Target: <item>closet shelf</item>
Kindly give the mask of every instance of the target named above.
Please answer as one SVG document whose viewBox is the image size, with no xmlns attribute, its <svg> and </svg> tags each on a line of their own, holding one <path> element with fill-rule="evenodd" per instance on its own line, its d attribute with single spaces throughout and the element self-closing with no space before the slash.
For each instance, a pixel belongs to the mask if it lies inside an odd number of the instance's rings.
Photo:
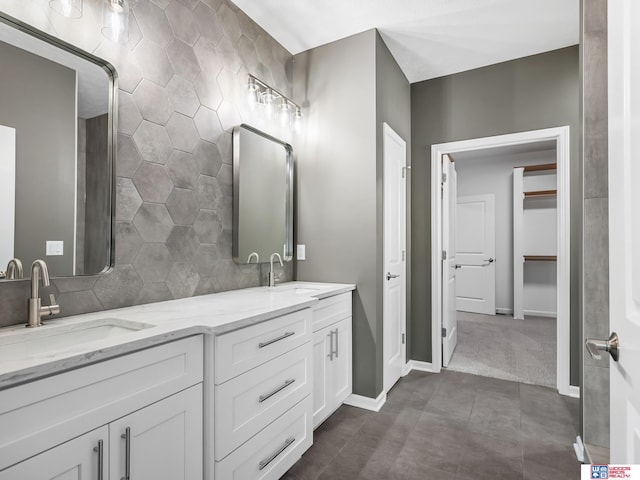
<svg viewBox="0 0 640 480">
<path fill-rule="evenodd" d="M 523 168 L 524 173 L 537 171 L 556 170 L 557 168 L 557 164 L 555 163 L 550 163 L 546 164 L 532 165 L 521 167 L 518 168 Z"/>
<path fill-rule="evenodd" d="M 556 196 L 557 194 L 557 190 L 553 189 L 555 190 L 547 190 L 533 191 L 523 192 L 525 198 L 543 197 L 552 196 Z"/>
<path fill-rule="evenodd" d="M 549 262 L 557 261 L 557 256 L 553 255 L 524 255 L 523 257 L 525 262 L 532 261 L 551 261 Z"/>
</svg>

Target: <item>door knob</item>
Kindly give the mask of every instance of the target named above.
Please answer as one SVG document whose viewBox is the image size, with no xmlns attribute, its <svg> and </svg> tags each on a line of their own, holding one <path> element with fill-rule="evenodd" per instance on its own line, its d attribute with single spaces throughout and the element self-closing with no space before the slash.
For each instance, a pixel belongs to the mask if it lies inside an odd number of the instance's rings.
<svg viewBox="0 0 640 480">
<path fill-rule="evenodd" d="M 585 340 L 586 347 L 592 358 L 598 360 L 602 358 L 599 352 L 602 351 L 608 352 L 611 356 L 613 360 L 617 362 L 619 359 L 619 339 L 617 334 L 614 331 L 610 336 L 608 340 L 601 340 L 589 338 Z"/>
<path fill-rule="evenodd" d="M 389 280 L 391 280 L 393 278 L 397 278 L 401 275 L 397 274 L 395 274 L 395 275 L 388 272 L 386 275 L 386 279 Z"/>
</svg>

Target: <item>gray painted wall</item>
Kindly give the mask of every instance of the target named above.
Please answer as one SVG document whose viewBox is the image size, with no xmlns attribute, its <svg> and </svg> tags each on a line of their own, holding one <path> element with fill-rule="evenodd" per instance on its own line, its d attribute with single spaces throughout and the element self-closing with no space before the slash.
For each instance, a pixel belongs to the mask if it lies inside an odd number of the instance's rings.
<svg viewBox="0 0 640 480">
<path fill-rule="evenodd" d="M 354 393 L 375 398 L 383 389 L 382 347 L 382 122 L 386 122 L 408 141 L 410 134 L 410 91 L 408 83 L 376 31 L 371 30 L 294 56 L 294 94 L 297 101 L 308 106 L 306 113 L 306 129 L 297 141 L 297 185 L 296 244 L 306 244 L 307 260 L 297 263 L 296 279 L 301 280 L 346 282 L 357 284 L 353 307 L 353 365 Z"/>
<path fill-rule="evenodd" d="M 294 56 L 294 98 L 300 103 L 309 107 L 305 109 L 306 128 L 296 140 L 298 147 L 296 157 L 297 182 L 296 243 L 306 245 L 306 260 L 297 262 L 296 279 L 353 283 L 358 285 L 353 297 L 353 392 L 374 398 L 379 391 L 379 361 L 377 353 L 380 336 L 378 327 L 377 244 L 376 92 L 375 77 L 376 65 L 375 30 L 365 32 Z"/>
<path fill-rule="evenodd" d="M 584 173 L 584 212 L 583 275 L 584 279 L 582 305 L 583 309 L 583 337 L 609 338 L 609 255 L 608 232 L 608 153 L 607 52 L 607 0 L 591 0 L 582 4 L 582 43 L 581 56 L 583 76 L 582 87 Z M 600 360 L 594 360 L 582 349 L 583 365 L 582 385 L 583 411 L 583 441 L 588 444 L 609 448 L 609 362 L 607 356 Z"/>
<path fill-rule="evenodd" d="M 567 125 L 571 128 L 571 233 L 572 237 L 571 280 L 572 284 L 571 305 L 571 384 L 579 385 L 580 343 L 579 326 L 580 256 L 582 205 L 581 164 L 579 154 L 580 125 L 579 120 L 579 80 L 578 47 L 574 46 L 453 75 L 413 84 L 411 90 L 412 114 L 412 247 L 412 309 L 410 347 L 410 359 L 431 362 L 430 239 L 430 149 L 432 144 Z"/>
<path fill-rule="evenodd" d="M 53 271 L 68 275 L 73 273 L 74 251 L 76 132 L 76 73 L 70 69 L 0 41 L 0 56 L 5 67 L 0 69 L 0 124 L 16 128 L 16 197 L 15 256 L 21 259 L 26 270 L 36 258 L 44 258 Z M 45 240 L 64 241 L 64 255 L 45 257 Z M 0 259 L 3 264 L 10 259 Z"/>
<path fill-rule="evenodd" d="M 100 34 L 100 2 L 84 2 L 83 17 L 71 23 L 37 2 L 19 2 L 0 0 L 0 10 L 111 62 L 117 70 L 119 78 L 119 114 L 116 176 L 116 266 L 106 275 L 56 279 L 51 290 L 57 293 L 63 316 L 258 285 L 265 282 L 266 269 L 255 266 L 237 266 L 231 258 L 231 205 L 232 183 L 231 128 L 245 121 L 267 130 L 246 104 L 246 74 L 251 72 L 285 94 L 290 93 L 290 54 L 234 5 L 226 0 L 186 1 L 169 0 L 161 2 L 164 8 L 148 0 L 138 0 L 132 11 L 129 42 L 122 46 L 106 41 Z M 0 283 L 0 326 L 25 322 L 29 283 L 25 281 Z M 288 263 L 281 280 L 292 278 L 292 267 Z"/>
</svg>

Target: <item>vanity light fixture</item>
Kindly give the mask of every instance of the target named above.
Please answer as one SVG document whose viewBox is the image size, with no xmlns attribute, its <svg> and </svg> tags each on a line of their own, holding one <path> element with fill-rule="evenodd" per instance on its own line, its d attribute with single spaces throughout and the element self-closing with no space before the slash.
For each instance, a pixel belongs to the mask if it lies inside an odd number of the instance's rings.
<svg viewBox="0 0 640 480">
<path fill-rule="evenodd" d="M 247 86 L 248 90 L 248 100 L 251 105 L 257 104 L 263 106 L 267 116 L 271 119 L 274 115 L 274 109 L 277 108 L 279 118 L 283 125 L 288 126 L 293 122 L 295 129 L 299 130 L 302 117 L 301 107 L 287 97 L 249 73 Z"/>
<path fill-rule="evenodd" d="M 102 13 L 102 34 L 108 39 L 118 43 L 125 43 L 128 39 L 129 5 L 126 0 L 103 0 Z"/>
<path fill-rule="evenodd" d="M 83 0 L 50 0 L 49 5 L 54 11 L 67 18 L 79 18 L 82 16 Z"/>
</svg>

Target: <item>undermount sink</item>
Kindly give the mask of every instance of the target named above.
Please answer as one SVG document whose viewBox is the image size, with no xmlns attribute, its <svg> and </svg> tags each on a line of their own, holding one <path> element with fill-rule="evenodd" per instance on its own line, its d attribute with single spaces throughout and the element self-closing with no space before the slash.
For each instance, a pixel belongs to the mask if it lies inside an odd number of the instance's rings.
<svg viewBox="0 0 640 480">
<path fill-rule="evenodd" d="M 0 333 L 0 361 L 15 361 L 35 357 L 47 356 L 86 343 L 118 337 L 153 327 L 148 324 L 114 318 L 103 318 L 84 322 L 62 325 L 49 324 L 35 329 L 25 329 L 21 331 L 13 330 L 4 334 Z"/>
</svg>

